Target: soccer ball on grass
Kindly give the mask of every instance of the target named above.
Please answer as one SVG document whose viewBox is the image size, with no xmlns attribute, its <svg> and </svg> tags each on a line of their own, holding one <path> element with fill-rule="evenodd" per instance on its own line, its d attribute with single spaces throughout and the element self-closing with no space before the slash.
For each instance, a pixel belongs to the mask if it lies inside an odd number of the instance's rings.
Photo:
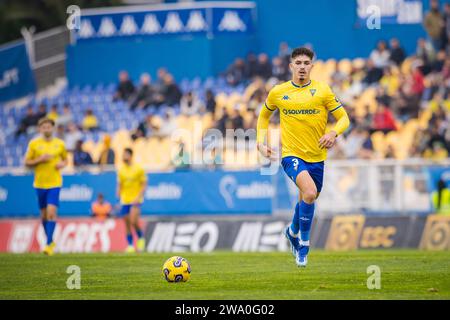
<svg viewBox="0 0 450 320">
<path fill-rule="evenodd" d="M 186 259 L 179 256 L 173 256 L 166 261 L 163 266 L 162 271 L 165 278 L 168 282 L 185 282 L 189 280 L 191 273 L 191 269 L 190 265 Z"/>
</svg>

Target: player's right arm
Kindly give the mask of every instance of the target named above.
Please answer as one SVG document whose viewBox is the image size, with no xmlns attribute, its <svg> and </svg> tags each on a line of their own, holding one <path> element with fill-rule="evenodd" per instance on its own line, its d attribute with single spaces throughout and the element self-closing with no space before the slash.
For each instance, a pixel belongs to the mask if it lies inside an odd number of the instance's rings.
<svg viewBox="0 0 450 320">
<path fill-rule="evenodd" d="M 267 136 L 270 118 L 277 107 L 275 103 L 275 96 L 273 88 L 269 93 L 266 101 L 262 107 L 260 113 L 258 117 L 257 126 L 257 147 L 259 151 L 264 157 L 269 158 L 276 161 L 276 154 L 274 150 L 270 148 L 267 144 L 266 138 Z"/>
<path fill-rule="evenodd" d="M 39 164 L 47 161 L 51 159 L 51 155 L 45 154 L 38 157 L 37 157 L 35 148 L 35 144 L 32 142 L 30 142 L 27 151 L 25 155 L 25 162 L 24 160 L 25 165 L 29 167 L 33 167 Z"/>
</svg>

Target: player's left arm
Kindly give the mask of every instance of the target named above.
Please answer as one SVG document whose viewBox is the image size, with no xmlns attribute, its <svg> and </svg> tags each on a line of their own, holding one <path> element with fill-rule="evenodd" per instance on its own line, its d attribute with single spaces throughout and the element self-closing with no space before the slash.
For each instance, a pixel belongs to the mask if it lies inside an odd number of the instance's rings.
<svg viewBox="0 0 450 320">
<path fill-rule="evenodd" d="M 56 167 L 59 171 L 60 170 L 68 165 L 68 163 L 67 150 L 66 150 L 64 142 L 62 142 L 60 157 L 61 160 L 56 164 Z"/>
<path fill-rule="evenodd" d="M 325 106 L 334 117 L 337 121 L 335 125 L 332 130 L 322 136 L 319 140 L 319 147 L 328 149 L 332 147 L 336 142 L 336 138 L 344 132 L 350 125 L 350 121 L 347 113 L 344 108 L 340 102 L 335 96 L 331 89 L 328 86 L 328 91 L 325 97 Z"/>
<path fill-rule="evenodd" d="M 134 202 L 137 203 L 139 203 L 142 198 L 144 197 L 146 189 L 147 189 L 147 177 L 144 170 L 142 170 L 142 171 L 140 174 L 140 179 L 139 179 L 141 184 L 141 188 L 139 193 L 137 197 Z"/>
</svg>

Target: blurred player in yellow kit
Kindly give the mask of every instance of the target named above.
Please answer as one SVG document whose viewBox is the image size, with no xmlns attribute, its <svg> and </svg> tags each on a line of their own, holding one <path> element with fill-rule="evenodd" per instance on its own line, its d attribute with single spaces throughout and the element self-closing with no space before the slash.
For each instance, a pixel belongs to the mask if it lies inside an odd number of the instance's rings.
<svg viewBox="0 0 450 320">
<path fill-rule="evenodd" d="M 60 170 L 67 165 L 67 154 L 64 142 L 60 139 L 53 137 L 53 133 L 55 122 L 48 118 L 41 118 L 38 123 L 38 127 L 40 136 L 30 141 L 27 150 L 25 157 L 25 165 L 34 169 L 34 182 L 33 186 L 36 191 L 44 230 L 47 238 L 47 242 L 43 252 L 48 255 L 54 255 L 55 242 L 53 240 L 53 235 L 56 225 L 57 209 L 59 205 L 59 195 L 62 184 L 62 177 Z"/>
<path fill-rule="evenodd" d="M 324 169 L 324 161 L 327 155 L 327 150 L 335 144 L 336 138 L 349 127 L 349 119 L 345 110 L 328 85 L 322 82 L 310 79 L 310 73 L 313 66 L 314 52 L 307 48 L 301 47 L 293 50 L 291 56 L 290 67 L 292 74 L 292 80 L 283 83 L 274 87 L 269 93 L 266 101 L 260 112 L 257 125 L 257 146 L 262 155 L 275 160 L 275 152 L 267 145 L 266 138 L 270 117 L 277 108 L 279 110 L 280 118 L 282 154 L 282 167 L 291 180 L 295 183 L 299 190 L 299 201 L 295 208 L 294 215 L 291 225 L 286 228 L 284 232 L 290 243 L 292 251 L 296 258 L 296 264 L 300 267 L 306 267 L 309 250 L 310 231 L 314 213 L 314 203 L 322 189 Z M 329 112 L 338 120 L 330 132 L 326 132 L 327 121 Z"/>
<path fill-rule="evenodd" d="M 138 237 L 137 246 L 138 251 L 142 252 L 145 248 L 145 240 L 139 225 L 139 219 L 141 212 L 141 206 L 143 202 L 145 192 L 147 185 L 147 178 L 144 169 L 140 166 L 132 162 L 133 152 L 130 148 L 126 148 L 123 153 L 123 165 L 119 170 L 117 176 L 118 183 L 117 190 L 117 194 L 120 198 L 121 206 L 120 216 L 123 216 L 125 222 L 127 235 L 126 235 L 128 246 L 125 252 L 135 252 L 135 248 L 133 244 L 132 228 L 134 228 Z"/>
</svg>

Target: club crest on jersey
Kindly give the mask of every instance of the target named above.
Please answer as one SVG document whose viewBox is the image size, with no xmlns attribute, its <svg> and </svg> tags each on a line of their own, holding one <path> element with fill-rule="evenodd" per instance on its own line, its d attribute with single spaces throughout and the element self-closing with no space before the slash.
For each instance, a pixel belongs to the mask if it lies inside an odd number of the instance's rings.
<svg viewBox="0 0 450 320">
<path fill-rule="evenodd" d="M 316 92 L 316 89 L 310 89 L 310 92 L 313 97 Z"/>
<path fill-rule="evenodd" d="M 282 97 L 282 100 L 289 100 L 290 99 L 289 96 L 285 95 Z"/>
</svg>

